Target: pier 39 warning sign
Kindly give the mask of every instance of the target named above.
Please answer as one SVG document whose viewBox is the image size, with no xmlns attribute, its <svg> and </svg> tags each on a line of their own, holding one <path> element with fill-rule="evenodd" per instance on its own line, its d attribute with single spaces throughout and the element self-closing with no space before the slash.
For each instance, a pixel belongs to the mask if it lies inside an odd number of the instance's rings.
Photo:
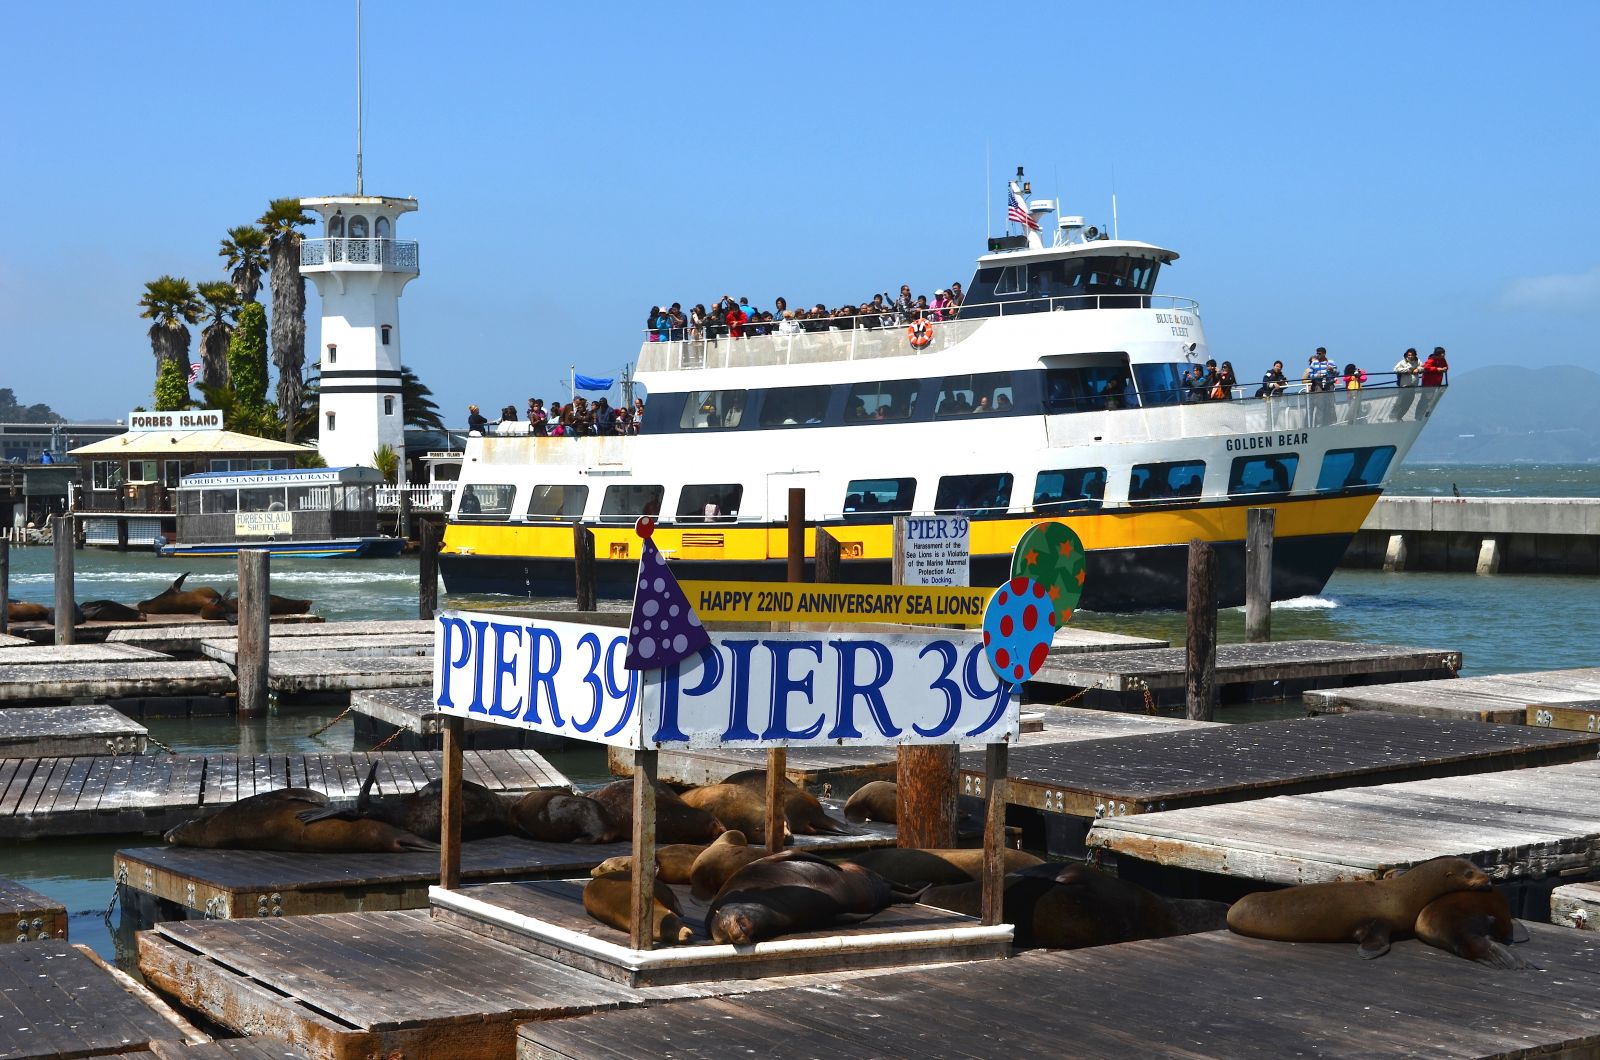
<svg viewBox="0 0 1600 1060">
<path fill-rule="evenodd" d="M 703 620 L 736 621 L 789 621 L 952 625 L 970 628 L 982 625 L 983 609 L 993 589 L 957 587 L 706 581 L 684 581 L 679 583 L 690 603 Z"/>
<path fill-rule="evenodd" d="M 715 633 L 702 651 L 664 669 L 645 671 L 626 670 L 627 630 L 464 611 L 444 611 L 435 618 L 434 701 L 440 713 L 617 746 L 641 748 L 881 746 L 909 743 L 989 743 L 1013 739 L 1019 727 L 1016 688 L 1000 680 L 986 660 L 981 633 L 948 630 L 927 634 Z"/>
</svg>

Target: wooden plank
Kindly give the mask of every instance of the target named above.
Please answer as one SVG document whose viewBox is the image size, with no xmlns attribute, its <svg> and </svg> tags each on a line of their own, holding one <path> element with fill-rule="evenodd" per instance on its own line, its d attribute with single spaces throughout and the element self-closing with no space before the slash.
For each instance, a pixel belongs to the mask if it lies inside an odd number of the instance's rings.
<svg viewBox="0 0 1600 1060">
<path fill-rule="evenodd" d="M 54 939 L 65 940 L 68 935 L 68 913 L 62 904 L 15 881 L 0 878 L 0 944 Z"/>
<path fill-rule="evenodd" d="M 26 647 L 14 648 L 0 653 L 0 663 L 9 666 L 57 666 L 74 663 L 144 661 L 172 661 L 171 657 L 163 653 L 133 645 L 117 644 L 30 645 Z"/>
<path fill-rule="evenodd" d="M 374 634 L 338 636 L 295 637 L 273 640 L 270 650 L 273 655 L 302 652 L 323 653 L 330 657 L 432 657 L 434 635 L 430 633 Z M 199 641 L 200 655 L 236 667 L 238 655 L 238 639 L 231 637 L 214 637 Z"/>
<path fill-rule="evenodd" d="M 1559 705 L 1549 702 L 1525 707 L 1524 719 L 1526 724 L 1531 726 L 1589 733 L 1600 733 L 1600 699 L 1581 705 Z"/>
<path fill-rule="evenodd" d="M 0 709 L 0 758 L 47 757 L 105 754 L 143 754 L 147 746 L 148 729 L 106 705 L 89 706 L 37 707 Z"/>
<path fill-rule="evenodd" d="M 60 940 L 5 948 L 0 958 L 0 1056 L 91 1056 L 116 1054 L 143 1049 L 158 1041 L 183 1043 L 192 1032 L 173 1012 L 152 995 L 124 983 L 86 951 Z M 14 1009 L 13 1018 L 4 1018 L 6 1002 Z"/>
<path fill-rule="evenodd" d="M 212 661 L 141 661 L 129 660 L 64 664 L 56 666 L 14 666 L 3 663 L 4 655 L 0 655 L 0 701 L 95 699 L 148 696 L 200 695 L 230 691 L 234 686 L 233 673 L 226 667 Z"/>
<path fill-rule="evenodd" d="M 281 694 L 340 691 L 370 688 L 417 687 L 431 682 L 432 659 L 423 656 L 389 657 L 355 656 L 332 658 L 311 651 L 286 654 L 273 654 L 269 662 L 269 682 L 273 690 Z"/>
</svg>

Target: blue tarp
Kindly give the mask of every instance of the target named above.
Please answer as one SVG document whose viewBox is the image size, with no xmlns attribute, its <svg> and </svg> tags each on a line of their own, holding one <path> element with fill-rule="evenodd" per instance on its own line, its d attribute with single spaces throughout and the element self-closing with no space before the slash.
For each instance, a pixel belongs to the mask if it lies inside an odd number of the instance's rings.
<svg viewBox="0 0 1600 1060">
<path fill-rule="evenodd" d="M 578 390 L 599 391 L 609 391 L 615 383 L 614 378 L 606 377 L 595 377 L 582 374 L 575 374 L 573 378 L 574 387 Z"/>
</svg>

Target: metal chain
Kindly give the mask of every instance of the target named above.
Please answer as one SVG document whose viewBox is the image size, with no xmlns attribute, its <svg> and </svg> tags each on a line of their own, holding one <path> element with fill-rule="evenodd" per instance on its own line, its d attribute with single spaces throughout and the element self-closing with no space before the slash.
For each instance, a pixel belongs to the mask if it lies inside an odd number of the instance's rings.
<svg viewBox="0 0 1600 1060">
<path fill-rule="evenodd" d="M 1053 705 L 1059 707 L 1066 706 L 1083 697 L 1090 689 L 1086 687 Z"/>
<path fill-rule="evenodd" d="M 147 734 L 147 742 L 154 745 L 162 751 L 168 754 L 176 755 L 178 752 L 171 746 L 163 742 L 153 735 Z"/>
<path fill-rule="evenodd" d="M 1157 708 L 1149 687 L 1142 688 L 1144 703 L 1144 713 L 1152 715 L 1157 714 Z"/>
<path fill-rule="evenodd" d="M 403 726 L 397 726 L 394 732 L 374 746 L 369 750 L 372 752 L 380 751 L 392 742 L 407 729 Z"/>
<path fill-rule="evenodd" d="M 348 706 L 327 723 L 308 734 L 308 738 L 314 738 L 322 734 L 342 720 L 351 713 L 353 706 Z"/>
</svg>

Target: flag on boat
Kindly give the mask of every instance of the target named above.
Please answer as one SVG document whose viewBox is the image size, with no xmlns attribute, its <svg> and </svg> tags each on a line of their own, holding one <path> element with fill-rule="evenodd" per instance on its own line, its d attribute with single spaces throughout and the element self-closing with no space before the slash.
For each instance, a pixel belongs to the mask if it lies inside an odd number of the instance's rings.
<svg viewBox="0 0 1600 1060">
<path fill-rule="evenodd" d="M 615 381 L 614 377 L 597 377 L 580 374 L 573 374 L 573 385 L 576 390 L 598 391 L 602 392 L 609 391 L 613 386 Z"/>
<path fill-rule="evenodd" d="M 189 366 L 188 382 L 192 384 L 196 382 L 200 379 L 203 365 L 199 362 L 192 362 Z"/>
<path fill-rule="evenodd" d="M 1016 192 L 1012 191 L 1009 195 L 1008 220 L 1022 224 L 1032 230 L 1040 230 L 1040 225 L 1031 215 L 1027 209 L 1026 205 Z"/>
</svg>

